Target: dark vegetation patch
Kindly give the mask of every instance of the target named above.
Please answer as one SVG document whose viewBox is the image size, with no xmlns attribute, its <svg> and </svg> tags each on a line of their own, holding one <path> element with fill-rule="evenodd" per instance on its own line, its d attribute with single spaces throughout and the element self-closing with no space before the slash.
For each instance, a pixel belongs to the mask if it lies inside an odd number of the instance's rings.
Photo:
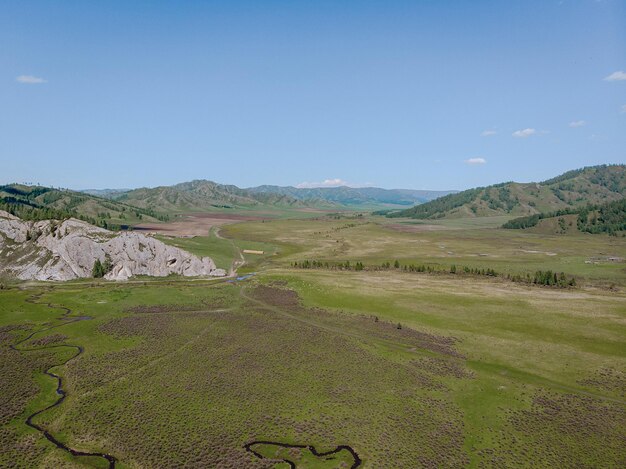
<svg viewBox="0 0 626 469">
<path fill-rule="evenodd" d="M 414 359 L 411 363 L 416 367 L 427 372 L 440 376 L 461 379 L 469 379 L 474 378 L 474 373 L 464 367 L 457 361 L 433 357 Z"/>
<path fill-rule="evenodd" d="M 29 346 L 44 346 L 48 345 L 55 344 L 65 341 L 68 337 L 63 334 L 56 333 L 38 338 L 33 340 L 29 342 Z"/>
<path fill-rule="evenodd" d="M 534 397 L 528 410 L 515 411 L 507 410 L 508 420 L 507 428 L 501 433 L 496 447 L 479 451 L 486 464 L 492 467 L 626 467 L 626 410 L 623 404 L 578 395 L 538 392 Z"/>
<path fill-rule="evenodd" d="M 99 332 L 117 337 L 127 337 L 138 336 L 155 338 L 162 337 L 166 332 L 167 326 L 171 325 L 171 320 L 166 316 L 156 320 L 150 317 L 136 316 L 127 316 L 129 317 L 116 318 L 98 327 Z"/>
<path fill-rule="evenodd" d="M 617 394 L 623 398 L 626 397 L 626 373 L 610 368 L 603 368 L 595 372 L 592 377 L 577 381 L 579 384 L 597 389 L 603 391 L 608 391 Z"/>
<path fill-rule="evenodd" d="M 16 338 L 15 331 L 24 331 L 32 329 L 27 325 L 8 325 L 0 327 L 0 345 L 4 345 L 10 343 Z"/>
</svg>

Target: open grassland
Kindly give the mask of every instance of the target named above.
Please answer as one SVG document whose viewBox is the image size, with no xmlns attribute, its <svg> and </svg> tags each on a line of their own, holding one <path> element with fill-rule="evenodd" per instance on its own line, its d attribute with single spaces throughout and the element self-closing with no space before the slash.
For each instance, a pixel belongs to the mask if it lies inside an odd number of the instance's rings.
<svg viewBox="0 0 626 469">
<path fill-rule="evenodd" d="M 531 233 L 494 229 L 497 223 L 453 220 L 415 224 L 357 216 L 303 220 L 248 222 L 224 226 L 205 237 L 167 239 L 171 243 L 201 255 L 212 255 L 221 268 L 239 260 L 243 249 L 264 251 L 264 255 L 246 254 L 244 270 L 258 272 L 247 280 L 137 279 L 121 284 L 87 281 L 52 285 L 22 284 L 0 291 L 0 368 L 0 395 L 5 396 L 0 417 L 0 467 L 112 467 L 102 455 L 111 455 L 116 468 L 186 467 L 333 468 L 366 467 L 625 467 L 626 461 L 626 303 L 624 263 L 585 260 L 624 256 L 625 240 L 601 235 L 542 236 Z M 294 269 L 290 263 L 308 258 L 335 262 L 348 260 L 373 265 L 398 259 L 400 263 L 456 264 L 513 272 L 549 269 L 576 275 L 583 287 L 559 289 L 513 283 L 505 279 L 465 275 L 412 273 L 402 269 L 368 270 Z M 71 449 L 95 456 L 73 456 L 24 423 L 27 418 L 58 401 L 56 375 L 61 377 L 65 400 L 32 418 L 32 422 Z"/>
<path fill-rule="evenodd" d="M 103 458 L 73 458 L 24 425 L 26 416 L 54 401 L 54 382 L 40 373 L 68 356 L 60 344 L 80 344 L 85 352 L 54 372 L 62 376 L 68 396 L 64 403 L 37 416 L 35 421 L 73 449 L 114 455 L 118 467 L 271 467 L 283 460 L 295 461 L 298 467 L 350 467 L 350 452 L 340 451 L 335 461 L 317 457 L 307 449 L 311 444 L 320 454 L 344 445 L 355 452 L 365 467 L 477 466 L 589 466 L 620 467 L 625 462 L 626 300 L 622 294 L 512 286 L 494 279 L 468 281 L 397 273 L 301 271 L 275 269 L 245 282 L 166 282 L 120 285 L 99 284 L 1 291 L 2 367 L 13 380 L 2 380 L 3 395 L 13 397 L 3 411 L 1 465 L 58 467 L 64 465 L 107 467 Z M 20 347 L 39 350 L 19 351 L 8 346 L 41 329 Z M 256 446 L 263 459 L 245 449 L 247 443 L 267 442 Z M 67 319 L 58 319 L 64 311 L 61 306 L 72 310 Z M 306 447 L 285 449 L 281 443 Z"/>
<path fill-rule="evenodd" d="M 264 441 L 310 445 L 325 453 L 342 444 L 350 446 L 370 467 L 379 467 L 391 459 L 401 468 L 420 460 L 425 464 L 459 465 L 469 461 L 463 449 L 463 425 L 460 410 L 447 394 L 445 382 L 405 361 L 406 350 L 420 350 L 420 354 L 457 357 L 453 340 L 409 330 L 397 330 L 394 325 L 341 317 L 321 310 L 310 310 L 299 305 L 296 294 L 279 286 L 221 284 L 213 287 L 198 284 L 194 286 L 102 287 L 46 291 L 37 301 L 61 304 L 82 315 L 89 314 L 93 318 L 58 327 L 65 337 L 43 340 L 85 344 L 85 352 L 60 370 L 69 396 L 64 403 L 36 417 L 40 424 L 73 449 L 111 453 L 119 462 L 118 467 L 174 467 L 188 464 L 197 467 L 272 467 L 281 459 L 260 459 L 244 449 L 247 442 Z M 10 414 L 11 432 L 4 437 L 7 458 L 18 458 L 25 440 L 31 439 L 43 449 L 19 466 L 28 467 L 32 462 L 49 466 L 53 454 L 36 433 L 24 427 L 25 402 L 18 401 Z M 37 388 L 27 366 L 16 377 L 25 389 Z M 11 309 L 26 307 L 19 301 L 27 298 L 24 293 L 9 291 L 2 295 L 19 295 L 2 319 L 12 318 Z M 7 331 L 6 342 L 16 342 L 25 329 Z M 303 455 L 315 467 L 329 467 L 327 463 Z M 35 316 L 29 326 L 44 327 Z M 48 313 L 53 317 L 61 312 L 55 306 Z M 416 441 L 415 431 L 429 435 Z M 47 362 L 31 370 L 42 372 Z M 343 334 L 347 319 L 351 333 Z M 14 352 L 30 357 L 32 352 Z"/>
<path fill-rule="evenodd" d="M 551 235 L 493 228 L 494 219 L 450 220 L 422 223 L 409 222 L 397 223 L 376 217 L 354 217 L 354 218 L 276 221 L 261 223 L 252 222 L 224 227 L 222 231 L 227 237 L 276 243 L 282 254 L 274 258 L 274 265 L 284 266 L 307 259 L 332 262 L 343 261 L 358 262 L 378 266 L 385 262 L 399 261 L 401 265 L 425 264 L 447 269 L 452 265 L 494 270 L 502 274 L 521 275 L 532 274 L 539 270 L 550 270 L 576 276 L 579 282 L 605 286 L 626 284 L 626 238 L 585 234 Z M 504 217 L 497 217 L 498 225 L 503 221 Z M 608 259 L 621 258 L 621 262 Z"/>
</svg>

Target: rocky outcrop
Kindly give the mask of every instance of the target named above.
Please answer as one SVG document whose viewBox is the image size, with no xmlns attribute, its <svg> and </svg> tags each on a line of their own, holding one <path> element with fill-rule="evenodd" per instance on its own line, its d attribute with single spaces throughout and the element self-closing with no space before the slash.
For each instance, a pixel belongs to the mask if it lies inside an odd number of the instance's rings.
<svg viewBox="0 0 626 469">
<path fill-rule="evenodd" d="M 95 260 L 107 261 L 112 267 L 104 278 L 111 280 L 125 280 L 133 276 L 140 275 L 164 277 L 173 274 L 184 276 L 223 276 L 227 273 L 222 269 L 217 269 L 213 261 L 208 257 L 201 258 L 176 247 L 169 246 L 154 238 L 135 232 L 115 233 L 75 219 L 60 221 L 50 220 L 35 222 L 24 221 L 5 212 L 0 211 L 0 273 L 21 279 L 46 280 L 66 280 L 91 277 Z"/>
</svg>

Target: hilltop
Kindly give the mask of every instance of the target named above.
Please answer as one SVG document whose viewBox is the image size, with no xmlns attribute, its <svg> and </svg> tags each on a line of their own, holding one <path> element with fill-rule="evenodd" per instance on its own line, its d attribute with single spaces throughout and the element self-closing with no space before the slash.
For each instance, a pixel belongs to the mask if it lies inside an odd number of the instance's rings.
<svg viewBox="0 0 626 469">
<path fill-rule="evenodd" d="M 171 186 L 161 186 L 153 188 L 141 188 L 111 195 L 112 199 L 137 207 L 167 212 L 180 212 L 203 211 L 218 209 L 273 207 L 305 207 L 305 203 L 290 197 L 278 194 L 255 194 L 233 185 L 225 185 L 207 180 L 195 180 L 188 182 L 181 183 Z"/>
<path fill-rule="evenodd" d="M 430 202 L 404 210 L 388 214 L 387 217 L 407 217 L 421 219 L 476 217 L 492 216 L 509 214 L 521 217 L 543 213 L 547 213 L 606 203 L 623 199 L 626 192 L 626 165 L 602 165 L 569 171 L 557 177 L 538 183 L 522 183 L 510 182 L 484 187 L 480 187 L 445 196 Z"/>
</svg>

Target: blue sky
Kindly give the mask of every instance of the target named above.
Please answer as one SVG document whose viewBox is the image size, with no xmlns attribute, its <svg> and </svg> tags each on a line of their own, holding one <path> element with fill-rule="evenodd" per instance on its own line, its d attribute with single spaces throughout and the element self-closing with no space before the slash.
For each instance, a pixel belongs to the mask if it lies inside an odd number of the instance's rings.
<svg viewBox="0 0 626 469">
<path fill-rule="evenodd" d="M 511 180 L 541 180 L 580 166 L 626 162 L 626 0 L 500 1 L 262 1 L 108 2 L 4 0 L 0 9 L 0 182 L 32 182 L 72 188 L 153 186 L 204 178 L 245 187 L 259 184 L 342 183 L 423 189 L 459 189 Z"/>
</svg>

